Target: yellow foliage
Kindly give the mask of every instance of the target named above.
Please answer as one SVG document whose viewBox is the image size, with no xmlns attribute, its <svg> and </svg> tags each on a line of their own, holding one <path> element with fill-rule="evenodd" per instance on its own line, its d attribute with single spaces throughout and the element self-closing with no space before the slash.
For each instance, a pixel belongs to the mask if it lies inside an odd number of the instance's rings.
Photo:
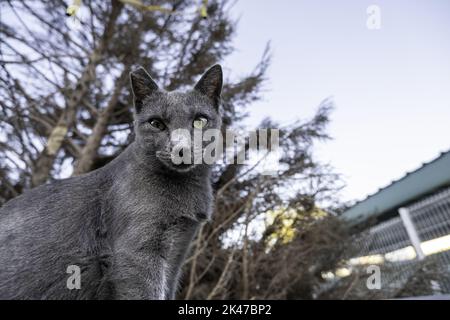
<svg viewBox="0 0 450 320">
<path fill-rule="evenodd" d="M 78 11 L 82 4 L 82 1 L 80 0 L 74 0 L 72 5 L 69 5 L 66 11 L 66 15 L 72 17 L 76 15 Z"/>
<path fill-rule="evenodd" d="M 293 240 L 296 234 L 295 222 L 300 220 L 305 219 L 304 212 L 293 209 L 280 209 L 276 210 L 273 210 L 266 212 L 266 228 L 271 227 L 277 220 L 279 225 L 276 225 L 274 231 L 268 236 L 267 245 L 269 249 L 275 245 L 279 241 L 284 244 L 288 243 Z M 328 214 L 319 208 L 315 208 L 313 212 L 308 213 L 308 219 L 318 220 L 326 216 Z"/>
</svg>

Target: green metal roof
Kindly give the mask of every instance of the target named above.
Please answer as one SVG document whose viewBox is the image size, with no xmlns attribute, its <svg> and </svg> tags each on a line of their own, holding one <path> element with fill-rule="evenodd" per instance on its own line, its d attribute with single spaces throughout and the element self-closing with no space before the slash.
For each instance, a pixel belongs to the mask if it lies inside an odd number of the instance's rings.
<svg viewBox="0 0 450 320">
<path fill-rule="evenodd" d="M 378 192 L 357 203 L 342 214 L 341 218 L 347 221 L 352 225 L 360 223 L 365 221 L 369 218 L 376 217 L 396 209 L 420 198 L 440 188 L 450 185 L 450 151 L 447 151 L 434 160 L 423 165 L 415 171 L 407 174 L 402 178 L 393 182 L 388 186 L 379 190 Z"/>
</svg>

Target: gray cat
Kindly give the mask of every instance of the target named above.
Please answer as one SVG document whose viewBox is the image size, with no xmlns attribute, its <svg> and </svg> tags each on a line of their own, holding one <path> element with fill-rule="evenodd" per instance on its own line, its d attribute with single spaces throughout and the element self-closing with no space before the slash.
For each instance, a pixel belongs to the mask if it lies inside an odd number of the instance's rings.
<svg viewBox="0 0 450 320">
<path fill-rule="evenodd" d="M 174 299 L 180 271 L 188 248 L 201 222 L 211 217 L 213 198 L 210 177 L 210 166 L 204 163 L 196 164 L 174 164 L 171 157 L 174 151 L 180 154 L 180 140 L 173 139 L 171 132 L 180 128 L 187 129 L 192 134 L 197 128 L 221 128 L 219 106 L 222 83 L 222 71 L 220 65 L 215 65 L 204 74 L 193 90 L 184 93 L 162 91 L 142 67 L 130 75 L 135 107 L 135 141 L 122 153 L 108 165 L 84 175 L 54 182 L 31 190 L 5 204 L 0 210 L 0 299 Z M 76 266 L 81 273 L 79 289 L 68 286 L 71 274 L 67 272 L 69 266 Z"/>
</svg>

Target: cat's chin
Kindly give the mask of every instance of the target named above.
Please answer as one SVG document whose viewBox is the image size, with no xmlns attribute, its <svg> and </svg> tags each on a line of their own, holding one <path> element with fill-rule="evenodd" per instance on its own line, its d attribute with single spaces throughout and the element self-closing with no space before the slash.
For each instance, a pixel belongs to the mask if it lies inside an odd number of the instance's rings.
<svg viewBox="0 0 450 320">
<path fill-rule="evenodd" d="M 197 165 L 193 164 L 186 164 L 182 163 L 180 164 L 176 164 L 171 161 L 171 159 L 169 159 L 157 157 L 159 161 L 163 164 L 164 167 L 172 171 L 178 172 L 181 173 L 185 173 L 191 171 Z"/>
<path fill-rule="evenodd" d="M 176 164 L 173 162 L 171 157 L 169 153 L 165 152 L 156 152 L 156 158 L 169 170 L 181 173 L 185 173 L 190 171 L 196 167 L 196 164 L 186 164 L 184 163 Z"/>
<path fill-rule="evenodd" d="M 163 162 L 168 169 L 181 173 L 185 173 L 190 171 L 195 168 L 196 165 L 194 164 L 181 164 L 177 165 L 171 162 L 167 163 L 168 162 Z"/>
</svg>

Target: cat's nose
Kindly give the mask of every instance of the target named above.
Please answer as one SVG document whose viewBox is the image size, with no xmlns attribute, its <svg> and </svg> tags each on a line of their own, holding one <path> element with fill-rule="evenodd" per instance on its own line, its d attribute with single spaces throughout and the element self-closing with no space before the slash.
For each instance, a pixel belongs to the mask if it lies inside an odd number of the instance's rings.
<svg viewBox="0 0 450 320">
<path fill-rule="evenodd" d="M 184 156 L 184 152 L 187 151 L 188 146 L 183 145 L 179 144 L 180 145 L 173 146 L 171 151 L 172 155 L 178 157 L 182 158 Z"/>
<path fill-rule="evenodd" d="M 186 149 L 186 146 L 182 145 L 177 145 L 173 147 L 172 146 L 171 154 L 171 158 L 173 163 L 177 165 L 180 164 L 190 164 L 191 160 L 189 156 L 189 149 Z"/>
<path fill-rule="evenodd" d="M 174 130 L 171 134 L 170 144 L 171 148 L 171 152 L 172 160 L 175 160 L 175 162 L 184 161 L 184 157 L 189 155 L 190 145 L 191 143 L 189 131 L 180 129 L 178 130 Z"/>
<path fill-rule="evenodd" d="M 183 147 L 179 146 L 181 147 L 177 147 L 173 150 L 174 154 L 178 155 L 179 157 L 183 157 Z"/>
</svg>

